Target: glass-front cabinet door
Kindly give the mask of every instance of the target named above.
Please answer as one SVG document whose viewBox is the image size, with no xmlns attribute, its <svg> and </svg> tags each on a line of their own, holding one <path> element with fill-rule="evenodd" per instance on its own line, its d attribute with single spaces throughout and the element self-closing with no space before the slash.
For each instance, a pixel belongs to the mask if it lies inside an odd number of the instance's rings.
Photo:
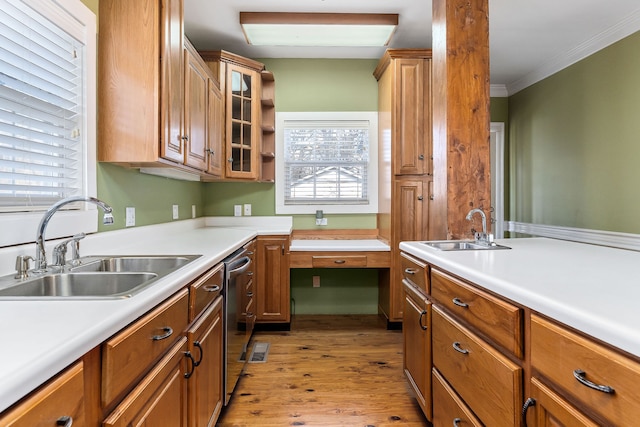
<svg viewBox="0 0 640 427">
<path fill-rule="evenodd" d="M 227 118 L 226 146 L 227 161 L 225 177 L 232 178 L 257 179 L 258 175 L 258 158 L 260 131 L 259 125 L 260 105 L 258 86 L 260 77 L 257 72 L 233 65 L 227 64 Z"/>
</svg>

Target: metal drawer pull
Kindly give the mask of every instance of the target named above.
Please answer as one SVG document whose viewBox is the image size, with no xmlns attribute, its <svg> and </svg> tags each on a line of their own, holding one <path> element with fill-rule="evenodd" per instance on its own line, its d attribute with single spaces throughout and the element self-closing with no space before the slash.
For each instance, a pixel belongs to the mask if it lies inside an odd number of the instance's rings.
<svg viewBox="0 0 640 427">
<path fill-rule="evenodd" d="M 221 288 L 220 285 L 207 285 L 202 288 L 207 292 L 216 292 L 220 291 Z"/>
<path fill-rule="evenodd" d="M 462 421 L 461 418 L 454 418 L 453 421 L 453 425 L 454 427 L 458 427 L 460 422 Z"/>
<path fill-rule="evenodd" d="M 249 292 L 245 295 L 248 297 L 253 297 L 253 292 Z"/>
<path fill-rule="evenodd" d="M 405 274 L 413 275 L 416 274 L 417 270 L 415 269 L 409 268 L 407 268 L 404 270 Z"/>
<path fill-rule="evenodd" d="M 469 350 L 461 348 L 460 346 L 460 342 L 454 342 L 453 345 L 454 350 L 455 350 L 463 354 L 468 354 L 469 352 Z"/>
<path fill-rule="evenodd" d="M 334 263 L 339 264 L 343 264 L 347 261 L 343 260 L 335 260 Z"/>
<path fill-rule="evenodd" d="M 160 335 L 156 335 L 152 336 L 152 340 L 157 341 L 163 340 L 170 337 L 173 333 L 173 329 L 170 327 L 163 327 L 162 329 L 164 333 L 165 334 Z"/>
<path fill-rule="evenodd" d="M 579 369 L 573 371 L 574 377 L 582 384 L 588 387 L 601 392 L 611 394 L 615 393 L 614 388 L 604 385 L 599 385 L 592 382 L 586 379 L 586 372 Z"/>
<path fill-rule="evenodd" d="M 203 350 L 199 341 L 195 341 L 193 344 L 195 348 L 198 348 L 200 355 L 200 356 L 197 362 L 195 361 L 193 362 L 196 367 L 200 365 L 202 361 L 203 357 Z"/>
<path fill-rule="evenodd" d="M 466 303 L 465 303 L 458 298 L 456 297 L 457 298 L 453 298 L 452 301 L 455 305 L 465 308 L 468 308 L 468 304 Z"/>
<path fill-rule="evenodd" d="M 192 355 L 189 351 L 185 351 L 187 352 L 184 352 L 186 358 L 187 356 L 191 361 L 192 366 L 190 371 L 185 373 L 184 376 L 184 378 L 189 379 L 193 374 L 197 365 Z"/>
<path fill-rule="evenodd" d="M 526 416 L 527 413 L 529 408 L 536 405 L 536 400 L 533 398 L 528 398 L 525 402 L 522 409 L 521 413 L 523 424 L 524 427 L 527 427 L 527 423 Z"/>
<path fill-rule="evenodd" d="M 419 322 L 419 326 L 420 326 L 422 330 L 427 330 L 427 326 L 423 325 L 422 321 L 423 317 L 428 313 L 426 312 L 428 311 L 424 310 L 420 313 Z"/>
<path fill-rule="evenodd" d="M 56 426 L 71 427 L 73 423 L 73 418 L 69 416 L 62 416 L 56 420 Z"/>
</svg>

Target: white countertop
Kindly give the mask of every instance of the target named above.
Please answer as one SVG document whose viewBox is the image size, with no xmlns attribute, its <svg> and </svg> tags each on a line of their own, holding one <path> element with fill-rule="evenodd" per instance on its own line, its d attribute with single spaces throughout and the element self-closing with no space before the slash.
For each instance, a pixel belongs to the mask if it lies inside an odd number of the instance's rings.
<svg viewBox="0 0 640 427">
<path fill-rule="evenodd" d="M 497 243 L 511 246 L 511 250 L 439 251 L 418 242 L 401 242 L 400 249 L 458 276 L 583 332 L 637 356 L 640 356 L 640 318 L 637 307 L 640 302 L 640 252 L 545 238 L 497 239 Z"/>
<path fill-rule="evenodd" d="M 52 301 L 0 301 L 0 343 L 0 411 L 5 409 L 99 344 L 181 288 L 258 234 L 290 234 L 292 226 L 291 217 L 248 217 L 253 219 L 240 223 L 234 220 L 230 226 L 224 226 L 223 219 L 206 218 L 93 234 L 81 242 L 81 255 L 203 255 L 187 266 L 159 280 L 155 284 L 131 298 L 114 300 Z M 36 248 L 29 246 L 0 249 L 0 263 L 14 265 L 16 253 L 32 254 Z"/>
<path fill-rule="evenodd" d="M 390 251 L 389 245 L 377 239 L 342 239 L 338 240 L 322 239 L 292 239 L 290 247 L 290 251 L 343 251 L 350 252 L 373 251 Z"/>
</svg>

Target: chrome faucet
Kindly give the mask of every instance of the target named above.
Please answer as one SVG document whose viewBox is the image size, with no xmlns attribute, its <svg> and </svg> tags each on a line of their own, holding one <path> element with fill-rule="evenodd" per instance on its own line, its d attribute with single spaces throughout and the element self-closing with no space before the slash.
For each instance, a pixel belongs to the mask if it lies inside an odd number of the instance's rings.
<svg viewBox="0 0 640 427">
<path fill-rule="evenodd" d="M 47 269 L 44 234 L 47 226 L 52 216 L 63 206 L 70 203 L 79 202 L 87 202 L 95 204 L 101 208 L 104 212 L 103 219 L 103 224 L 108 225 L 113 224 L 114 221 L 112 213 L 112 208 L 101 200 L 91 197 L 76 196 L 63 199 L 54 204 L 46 211 L 41 220 L 38 227 L 36 242 L 36 249 L 35 270 L 41 272 Z"/>
<path fill-rule="evenodd" d="M 466 217 L 466 220 L 471 221 L 474 214 L 479 213 L 481 217 L 482 221 L 482 233 L 477 232 L 476 231 L 474 235 L 476 243 L 482 244 L 489 245 L 493 243 L 493 236 L 488 234 L 487 233 L 487 221 L 486 214 L 482 210 L 478 208 L 473 208 L 475 209 L 470 210 Z"/>
</svg>

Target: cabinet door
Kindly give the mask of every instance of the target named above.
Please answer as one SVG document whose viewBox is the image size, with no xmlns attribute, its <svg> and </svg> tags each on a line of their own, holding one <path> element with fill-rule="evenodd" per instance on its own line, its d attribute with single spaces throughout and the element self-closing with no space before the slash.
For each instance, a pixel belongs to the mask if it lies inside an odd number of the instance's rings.
<svg viewBox="0 0 640 427">
<path fill-rule="evenodd" d="M 531 378 L 531 390 L 532 396 L 535 401 L 535 406 L 530 406 L 526 414 L 528 426 L 543 427 L 595 427 L 598 425 L 589 419 L 578 410 L 535 378 Z M 534 412 L 536 415 L 529 415 L 528 412 Z"/>
<path fill-rule="evenodd" d="M 409 174 L 418 175 L 429 173 L 430 149 L 431 140 L 430 133 L 430 98 L 430 68 L 427 61 L 423 59 L 396 59 L 394 63 L 394 78 L 395 97 L 393 105 L 393 131 L 394 150 L 393 154 L 394 174 L 399 175 Z"/>
<path fill-rule="evenodd" d="M 405 299 L 403 315 L 404 371 L 406 376 L 427 419 L 432 420 L 431 377 L 431 303 L 417 291 L 412 284 L 404 283 Z"/>
<path fill-rule="evenodd" d="M 184 99 L 183 34 L 183 0 L 161 0 L 161 80 L 160 84 L 161 90 L 161 117 L 162 139 L 160 146 L 161 157 L 181 163 L 184 163 L 183 117 Z"/>
<path fill-rule="evenodd" d="M 257 281 L 256 286 L 257 322 L 290 322 L 289 260 L 289 236 L 258 236 L 257 243 Z"/>
<path fill-rule="evenodd" d="M 207 119 L 208 97 L 209 89 L 208 85 L 209 79 L 203 62 L 202 64 L 196 53 L 192 53 L 188 47 L 185 51 L 185 88 L 184 121 L 185 125 L 184 136 L 184 143 L 186 156 L 185 161 L 186 164 L 200 170 L 207 170 Z"/>
<path fill-rule="evenodd" d="M 81 427 L 87 425 L 85 421 L 83 365 L 81 361 L 68 369 L 38 391 L 34 393 L 13 409 L 0 418 L 0 425 L 7 427 L 52 427 L 62 425 L 71 425 L 70 421 L 75 426 Z"/>
<path fill-rule="evenodd" d="M 223 98 L 216 82 L 210 79 L 208 83 L 208 119 L 207 123 L 208 157 L 207 172 L 212 175 L 217 177 L 221 177 L 223 172 L 222 167 L 223 151 L 224 129 L 224 121 Z"/>
<path fill-rule="evenodd" d="M 222 381 L 223 371 L 223 350 L 222 297 L 218 297 L 187 333 L 189 341 L 189 350 L 198 364 L 188 380 L 189 410 L 189 427 L 206 427 L 214 424 L 219 415 L 222 408 L 223 385 Z"/>
<path fill-rule="evenodd" d="M 260 130 L 260 115 L 258 90 L 260 77 L 256 72 L 231 64 L 227 64 L 226 101 L 226 160 L 225 177 L 233 178 L 258 179 L 258 158 Z"/>
<path fill-rule="evenodd" d="M 184 355 L 187 339 L 183 337 L 180 341 L 173 346 L 154 368 L 127 396 L 103 422 L 103 427 L 169 426 L 187 427 L 187 386 L 185 376 L 187 369 Z"/>
</svg>

